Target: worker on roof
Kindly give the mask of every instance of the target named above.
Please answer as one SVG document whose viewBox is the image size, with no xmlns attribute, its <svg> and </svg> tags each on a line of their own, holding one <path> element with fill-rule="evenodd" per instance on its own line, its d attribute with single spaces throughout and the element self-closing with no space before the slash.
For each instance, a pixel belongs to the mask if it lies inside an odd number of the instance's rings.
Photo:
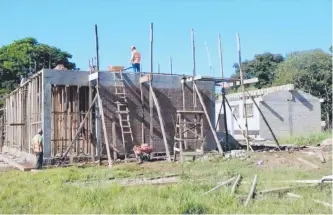
<svg viewBox="0 0 333 215">
<path fill-rule="evenodd" d="M 42 137 L 43 132 L 42 129 L 39 129 L 37 134 L 33 137 L 32 142 L 31 149 L 32 147 L 33 152 L 36 156 L 36 163 L 35 168 L 38 169 L 42 169 L 43 161 L 43 135 Z"/>
<path fill-rule="evenodd" d="M 137 51 L 135 46 L 131 46 L 131 59 L 130 61 L 132 65 L 132 67 L 135 73 L 136 72 L 140 72 L 140 66 L 141 58 L 141 54 Z"/>
</svg>

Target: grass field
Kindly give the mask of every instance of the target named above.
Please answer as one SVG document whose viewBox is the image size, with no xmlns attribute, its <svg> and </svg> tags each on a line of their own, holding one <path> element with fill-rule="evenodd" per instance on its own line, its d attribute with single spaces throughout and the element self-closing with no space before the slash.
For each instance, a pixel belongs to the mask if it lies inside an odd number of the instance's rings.
<svg viewBox="0 0 333 215">
<path fill-rule="evenodd" d="M 77 167 L 50 169 L 35 173 L 31 172 L 22 172 L 14 170 L 0 173 L 0 213 L 95 213 L 121 213 L 125 214 L 138 213 L 170 214 L 231 213 L 263 213 L 270 214 L 274 213 L 285 214 L 289 213 L 298 214 L 331 214 L 332 210 L 311 200 L 311 198 L 332 203 L 332 193 L 331 184 L 313 187 L 297 188 L 292 192 L 303 196 L 304 198 L 298 200 L 284 195 L 280 196 L 272 195 L 256 196 L 246 208 L 242 204 L 249 191 L 254 175 L 258 174 L 258 181 L 257 190 L 289 186 L 290 185 L 276 181 L 283 180 L 306 179 L 318 179 L 325 175 L 331 175 L 331 158 L 325 163 L 320 165 L 320 169 L 310 170 L 304 166 L 294 165 L 293 156 L 281 152 L 272 154 L 262 153 L 253 154 L 250 158 L 242 161 L 238 159 L 227 160 L 199 161 L 183 164 L 162 162 L 146 163 L 139 165 L 134 163 L 117 165 L 111 169 L 104 167 L 87 167 L 83 168 Z M 180 183 L 171 185 L 147 186 L 122 186 L 115 184 L 103 183 L 113 178 L 143 178 L 167 175 L 169 174 L 180 174 L 182 179 Z M 224 181 L 240 173 L 243 177 L 234 197 L 230 195 L 231 187 L 223 187 L 206 195 L 202 195 L 220 181 Z M 76 181 L 101 181 L 89 186 L 82 187 L 67 183 Z M 265 163 L 257 165 L 257 159 L 262 159 Z M 276 163 L 280 159 L 291 162 L 284 162 Z"/>
<path fill-rule="evenodd" d="M 321 143 L 324 140 L 332 138 L 332 132 L 330 131 L 324 131 L 326 132 L 313 133 L 303 136 L 296 136 L 285 138 L 280 138 L 279 141 L 280 144 L 289 144 L 298 146 L 317 145 Z"/>
</svg>

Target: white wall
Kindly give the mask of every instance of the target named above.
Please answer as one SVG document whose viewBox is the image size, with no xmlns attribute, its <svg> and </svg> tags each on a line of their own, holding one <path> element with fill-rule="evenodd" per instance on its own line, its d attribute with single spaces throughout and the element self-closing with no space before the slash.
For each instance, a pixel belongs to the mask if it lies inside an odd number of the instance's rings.
<svg viewBox="0 0 333 215">
<path fill-rule="evenodd" d="M 254 104 L 253 105 L 253 117 L 249 117 L 248 120 L 248 130 L 255 130 L 259 131 L 260 127 L 260 114 L 258 110 Z M 226 103 L 227 123 L 228 129 L 231 135 L 232 133 L 232 126 L 234 130 L 239 130 L 239 127 L 230 110 L 227 104 Z M 239 117 L 237 120 L 241 127 L 244 129 L 245 123 L 245 118 L 243 118 L 243 102 L 242 100 L 239 100 L 235 101 L 229 101 L 230 104 L 233 109 L 233 106 L 238 105 L 239 107 L 239 111 L 238 115 Z M 215 118 L 217 124 L 218 115 L 222 104 L 221 101 L 216 101 L 215 112 Z M 256 101 L 258 105 L 261 100 L 260 96 L 259 98 L 255 98 L 255 102 Z M 252 100 L 248 100 L 247 99 L 246 104 L 253 104 Z M 221 113 L 222 115 L 224 112 L 223 107 Z"/>
</svg>

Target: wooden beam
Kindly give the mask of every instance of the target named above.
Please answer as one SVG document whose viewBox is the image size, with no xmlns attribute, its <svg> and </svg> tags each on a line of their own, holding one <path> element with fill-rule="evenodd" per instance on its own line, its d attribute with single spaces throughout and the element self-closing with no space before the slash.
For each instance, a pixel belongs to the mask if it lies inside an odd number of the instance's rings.
<svg viewBox="0 0 333 215">
<path fill-rule="evenodd" d="M 100 97 L 98 88 L 97 87 L 98 104 L 100 112 L 102 123 L 103 130 L 104 134 L 104 140 L 107 152 L 109 167 L 112 167 L 113 164 L 111 156 L 110 147 L 108 139 L 108 136 L 106 128 L 105 120 L 104 116 L 104 112 L 102 104 L 102 101 Z M 113 145 L 112 146 L 113 148 Z"/>
<path fill-rule="evenodd" d="M 165 130 L 164 123 L 161 112 L 159 103 L 154 92 L 153 88 L 150 86 L 154 103 L 156 107 L 160 124 L 163 138 L 163 140 L 165 147 L 167 158 L 167 159 L 170 163 L 171 161 L 170 153 L 167 141 L 166 136 Z"/>
<path fill-rule="evenodd" d="M 26 124 L 24 123 L 11 123 L 8 125 L 13 126 L 24 126 Z"/>
<path fill-rule="evenodd" d="M 212 124 L 209 116 L 204 102 L 202 96 L 199 91 L 197 87 L 196 83 L 193 83 L 193 86 L 196 92 L 196 94 L 197 94 L 202 107 L 206 116 L 207 120 L 208 123 L 215 140 L 217 146 L 220 154 L 223 156 L 223 150 L 221 146 L 215 130 Z"/>
<path fill-rule="evenodd" d="M 253 198 L 257 183 L 257 175 L 255 175 L 253 181 L 250 191 L 246 200 L 244 204 L 244 206 L 247 206 L 251 199 Z"/>
<path fill-rule="evenodd" d="M 277 146 L 279 150 L 281 150 L 280 147 L 279 143 L 272 129 L 268 123 L 268 122 L 261 110 L 258 105 L 254 98 L 250 94 L 248 91 L 246 91 L 248 95 L 251 99 L 254 104 L 258 110 L 263 119 L 265 123 L 269 129 Z"/>
<path fill-rule="evenodd" d="M 139 80 L 140 80 L 140 84 L 151 81 L 151 76 L 152 78 L 151 74 L 147 74 L 149 75 L 145 75 L 141 76 Z"/>
</svg>

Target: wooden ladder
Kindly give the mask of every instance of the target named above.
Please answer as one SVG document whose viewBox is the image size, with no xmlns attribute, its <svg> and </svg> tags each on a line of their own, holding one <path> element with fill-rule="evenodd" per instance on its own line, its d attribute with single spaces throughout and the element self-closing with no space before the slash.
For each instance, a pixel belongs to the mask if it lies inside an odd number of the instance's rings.
<svg viewBox="0 0 333 215">
<path fill-rule="evenodd" d="M 117 99 L 116 103 L 118 116 L 119 120 L 119 124 L 121 129 L 122 138 L 123 146 L 125 150 L 125 161 L 127 161 L 127 145 L 129 137 L 133 144 L 133 136 L 129 115 L 129 111 L 128 107 L 127 94 L 126 92 L 124 80 L 122 72 L 121 71 L 119 72 L 114 72 L 115 92 Z"/>
</svg>

